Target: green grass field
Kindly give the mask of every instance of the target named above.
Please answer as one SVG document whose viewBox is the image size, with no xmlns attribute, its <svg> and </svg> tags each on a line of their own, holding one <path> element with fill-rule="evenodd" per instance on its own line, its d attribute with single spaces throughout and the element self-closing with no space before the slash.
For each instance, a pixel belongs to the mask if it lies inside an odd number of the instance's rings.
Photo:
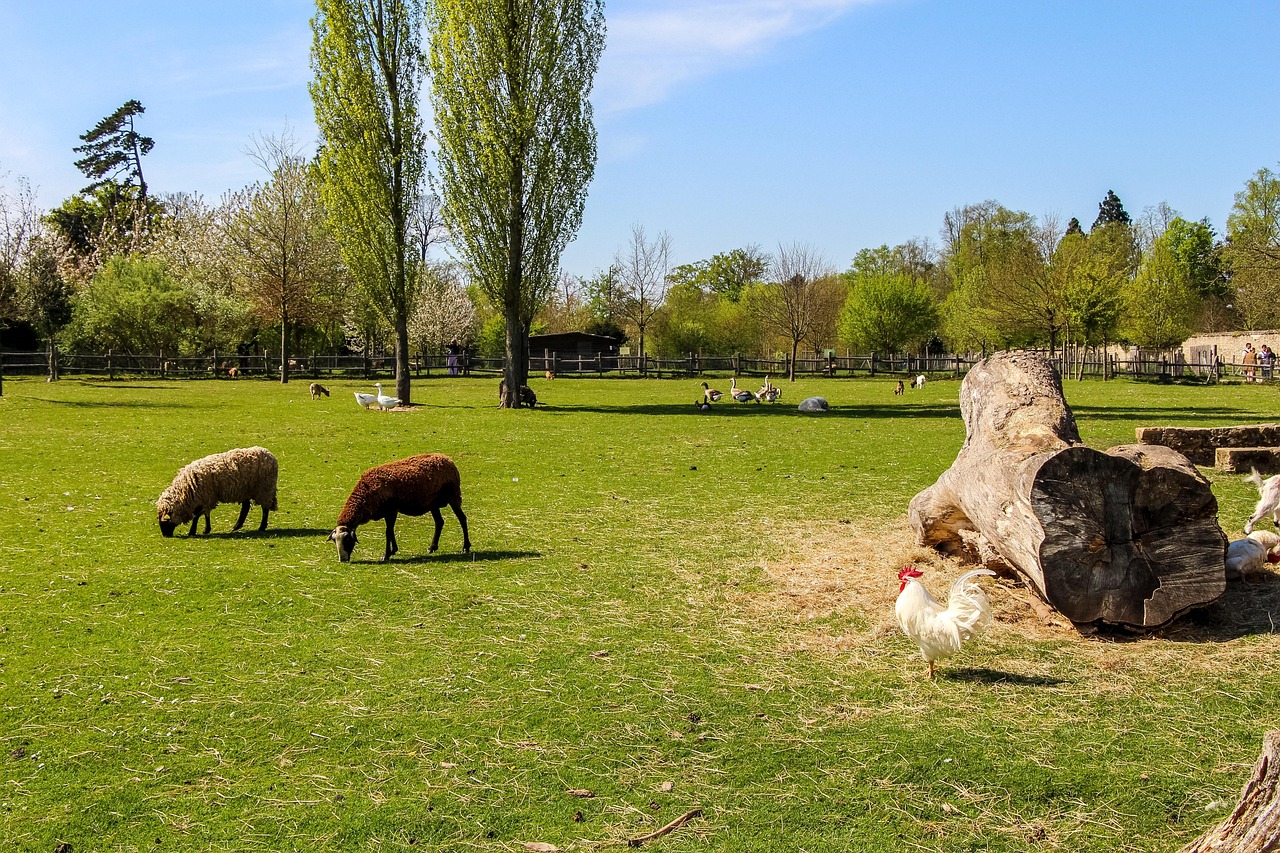
<svg viewBox="0 0 1280 853">
<path fill-rule="evenodd" d="M 309 401 L 306 383 L 8 381 L 0 405 L 0 851 L 291 850 L 525 850 L 530 842 L 579 851 L 644 835 L 697 807 L 703 814 L 648 846 L 671 851 L 984 850 L 1171 851 L 1228 814 L 1268 729 L 1280 726 L 1274 575 L 1158 637 L 1129 641 L 1040 626 L 1009 580 L 987 586 L 1001 620 L 930 680 L 914 646 L 888 624 L 898 561 L 911 553 L 905 505 L 949 466 L 963 438 L 955 382 L 937 381 L 897 399 L 890 380 L 801 380 L 774 407 L 721 404 L 709 415 L 695 411 L 696 381 L 561 380 L 534 383 L 545 409 L 497 411 L 494 380 L 418 380 L 413 412 L 364 412 L 350 396 L 365 384 L 331 382 L 332 398 Z M 341 564 L 326 537 L 359 472 L 374 464 L 430 450 L 450 454 L 460 467 L 474 553 L 463 556 L 458 526 L 448 511 L 439 554 L 429 555 L 430 519 L 401 519 L 398 557 L 382 565 L 382 523 L 363 527 L 353 563 Z M 161 538 L 153 504 L 182 464 L 209 453 L 260 443 L 280 458 L 280 508 L 266 532 L 229 533 L 236 507 L 218 508 L 211 536 Z M 1085 441 L 1099 448 L 1132 441 L 1137 424 L 1211 425 L 1275 420 L 1275 389 L 1089 382 L 1066 387 Z M 1237 537 L 1257 494 L 1242 478 L 1211 473 L 1225 530 Z M 832 413 L 801 416 L 794 404 L 811 393 L 828 397 Z M 924 581 L 943 593 L 939 560 Z"/>
</svg>

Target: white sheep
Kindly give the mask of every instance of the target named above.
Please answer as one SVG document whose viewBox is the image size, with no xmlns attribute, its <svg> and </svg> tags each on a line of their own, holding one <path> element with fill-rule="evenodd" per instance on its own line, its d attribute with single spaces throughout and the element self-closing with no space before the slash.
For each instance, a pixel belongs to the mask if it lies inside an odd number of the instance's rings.
<svg viewBox="0 0 1280 853">
<path fill-rule="evenodd" d="M 171 537 L 177 526 L 190 521 L 189 535 L 194 535 L 200 516 L 205 517 L 204 534 L 211 532 L 210 513 L 220 503 L 241 503 L 241 511 L 233 530 L 239 530 L 245 521 L 251 502 L 259 504 L 262 508 L 260 531 L 266 528 L 270 511 L 277 510 L 277 487 L 278 465 L 276 457 L 264 448 L 256 447 L 235 449 L 207 456 L 192 462 L 181 469 L 157 500 L 157 513 L 160 530 L 165 537 Z"/>
<path fill-rule="evenodd" d="M 444 454 L 434 453 L 415 456 L 391 462 L 366 470 L 357 482 L 338 517 L 337 525 L 328 538 L 336 544 L 340 562 L 348 562 L 357 543 L 356 528 L 369 521 L 386 519 L 386 547 L 382 562 L 388 561 L 398 550 L 394 529 L 398 514 L 417 516 L 430 512 L 436 524 L 429 552 L 437 551 L 443 524 L 440 508 L 449 505 L 462 527 L 464 552 L 471 551 L 467 519 L 461 507 L 460 475 L 454 462 Z"/>
</svg>

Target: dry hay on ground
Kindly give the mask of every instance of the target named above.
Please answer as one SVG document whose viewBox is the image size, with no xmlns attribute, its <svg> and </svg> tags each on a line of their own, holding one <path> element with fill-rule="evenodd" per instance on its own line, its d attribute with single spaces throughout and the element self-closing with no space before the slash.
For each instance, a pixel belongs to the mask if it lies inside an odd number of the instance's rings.
<svg viewBox="0 0 1280 853">
<path fill-rule="evenodd" d="M 797 623 L 822 622 L 814 631 L 806 632 L 800 644 L 813 651 L 844 652 L 873 643 L 897 630 L 892 611 L 898 592 L 897 571 L 912 562 L 925 571 L 924 584 L 943 602 L 953 580 L 975 566 L 917 545 L 905 517 L 883 522 L 828 522 L 804 526 L 776 525 L 772 553 L 760 559 L 760 568 L 768 584 L 765 593 L 749 604 L 760 615 L 789 617 Z M 1174 656 L 1179 644 L 1191 642 L 1222 643 L 1248 636 L 1280 633 L 1280 575 L 1270 570 L 1259 573 L 1252 583 L 1231 582 L 1222 598 L 1145 637 L 1079 629 L 1043 602 L 1024 581 L 1012 576 L 983 580 L 996 613 L 992 634 L 1006 634 L 1036 642 L 1066 642 L 1110 656 L 1125 648 L 1136 654 L 1150 654 L 1157 641 L 1167 641 Z M 834 634 L 827 620 L 849 618 L 851 628 Z"/>
</svg>

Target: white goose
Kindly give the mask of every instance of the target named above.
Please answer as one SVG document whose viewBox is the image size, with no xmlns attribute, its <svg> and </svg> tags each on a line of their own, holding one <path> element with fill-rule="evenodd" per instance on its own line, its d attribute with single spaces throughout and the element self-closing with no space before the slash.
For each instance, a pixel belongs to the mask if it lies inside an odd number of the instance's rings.
<svg viewBox="0 0 1280 853">
<path fill-rule="evenodd" d="M 382 391 L 382 387 L 380 383 L 375 383 L 378 393 L 376 399 L 377 404 L 384 410 L 396 408 L 400 402 L 399 398 L 384 395 Z"/>
<path fill-rule="evenodd" d="M 377 404 L 377 396 L 358 392 L 354 392 L 354 394 L 357 404 L 363 408 L 368 409 Z"/>
</svg>

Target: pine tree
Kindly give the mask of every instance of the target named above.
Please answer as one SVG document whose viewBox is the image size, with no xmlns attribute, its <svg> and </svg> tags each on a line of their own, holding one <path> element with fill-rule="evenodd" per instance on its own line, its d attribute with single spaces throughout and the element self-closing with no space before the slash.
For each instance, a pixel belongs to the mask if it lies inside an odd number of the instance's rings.
<svg viewBox="0 0 1280 853">
<path fill-rule="evenodd" d="M 1096 229 L 1101 226 L 1117 222 L 1127 225 L 1131 224 L 1131 218 L 1125 209 L 1121 201 L 1113 190 L 1109 189 L 1104 199 L 1099 205 L 1099 213 L 1092 227 Z"/>
<path fill-rule="evenodd" d="M 143 176 L 141 158 L 152 150 L 155 144 L 152 138 L 143 136 L 136 131 L 134 119 L 146 111 L 139 101 L 131 99 L 101 121 L 92 129 L 79 137 L 85 144 L 75 147 L 74 151 L 83 155 L 74 165 L 93 181 L 82 192 L 86 194 L 94 193 L 98 188 L 113 183 L 137 186 L 140 206 L 145 210 L 147 198 L 147 185 Z M 124 181 L 117 180 L 123 175 Z"/>
</svg>

